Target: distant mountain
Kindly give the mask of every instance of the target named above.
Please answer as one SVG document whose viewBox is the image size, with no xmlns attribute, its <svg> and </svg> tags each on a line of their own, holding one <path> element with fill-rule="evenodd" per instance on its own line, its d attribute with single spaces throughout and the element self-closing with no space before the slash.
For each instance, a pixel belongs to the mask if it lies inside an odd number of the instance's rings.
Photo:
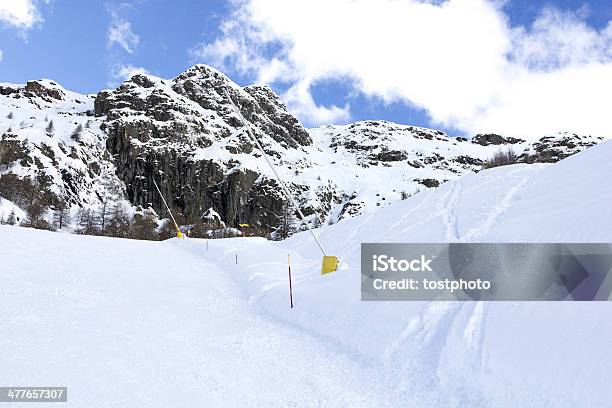
<svg viewBox="0 0 612 408">
<path fill-rule="evenodd" d="M 259 141 L 297 198 L 302 210 L 312 223 L 335 223 L 345 218 L 371 211 L 463 175 L 479 171 L 485 162 L 501 149 L 512 148 L 522 163 L 554 162 L 598 143 L 603 138 L 570 134 L 546 136 L 535 142 L 488 134 L 471 138 L 451 137 L 440 131 L 379 121 L 358 122 L 348 125 L 305 129 L 270 88 L 258 85 L 241 87 L 220 72 L 204 65 L 196 65 L 172 80 L 138 74 L 121 84 L 118 88 L 93 95 L 81 95 L 67 90 L 51 80 L 30 81 L 26 85 L 0 84 L 0 195 L 16 203 L 27 203 L 28 197 L 16 190 L 29 182 L 49 196 L 48 202 L 64 198 L 74 206 L 97 207 L 104 200 L 152 207 L 164 217 L 162 202 L 152 183 L 157 181 L 164 196 L 174 209 L 191 219 L 197 219 L 211 207 L 229 227 L 245 222 L 271 230 L 278 226 L 285 200 L 252 138 Z"/>
</svg>

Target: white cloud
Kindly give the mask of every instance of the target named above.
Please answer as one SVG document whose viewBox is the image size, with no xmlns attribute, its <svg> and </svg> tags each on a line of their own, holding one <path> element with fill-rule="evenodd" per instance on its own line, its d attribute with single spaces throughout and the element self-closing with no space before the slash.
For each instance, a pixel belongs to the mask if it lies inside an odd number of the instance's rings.
<svg viewBox="0 0 612 408">
<path fill-rule="evenodd" d="M 504 1 L 470 0 L 453 0 L 432 2 L 411 0 L 238 0 L 235 12 L 222 27 L 223 36 L 215 42 L 195 48 L 192 53 L 202 61 L 254 75 L 262 82 L 289 84 L 289 90 L 284 96 L 291 109 L 311 124 L 345 119 L 349 114 L 348 105 L 342 108 L 316 106 L 309 89 L 319 81 L 349 78 L 356 91 L 387 101 L 403 101 L 426 110 L 435 125 L 457 128 L 469 134 L 485 131 L 525 137 L 538 136 L 558 130 L 592 133 L 612 137 L 612 129 L 603 106 L 612 106 L 612 22 L 606 29 L 597 31 L 584 22 L 584 10 L 574 14 L 545 9 L 530 28 L 510 27 L 503 9 Z"/>
<path fill-rule="evenodd" d="M 131 23 L 117 16 L 116 13 L 111 13 L 112 17 L 111 23 L 107 32 L 107 43 L 109 48 L 116 44 L 123 48 L 128 53 L 133 53 L 139 44 L 140 40 L 140 37 L 132 31 Z"/>
<path fill-rule="evenodd" d="M 313 123 L 317 124 L 326 123 L 346 122 L 351 119 L 349 103 L 342 107 L 332 106 L 328 107 L 317 105 L 309 91 L 309 83 L 306 81 L 301 81 L 290 88 L 283 96 L 284 101 L 290 110 L 302 120 L 306 123 Z"/>
<path fill-rule="evenodd" d="M 138 67 L 130 64 L 116 64 L 111 67 L 110 72 L 111 77 L 112 81 L 107 84 L 110 87 L 114 87 L 120 82 L 130 79 L 133 75 L 140 74 L 149 74 L 150 72 L 146 69 L 142 67 Z"/>
<path fill-rule="evenodd" d="M 30 29 L 37 23 L 42 22 L 42 18 L 36 6 L 36 2 L 33 0 L 0 0 L 0 22 L 4 23 L 16 28 L 23 29 Z"/>
<path fill-rule="evenodd" d="M 1 62 L 3 58 L 3 53 L 1 49 L 0 51 L 0 62 Z"/>
</svg>

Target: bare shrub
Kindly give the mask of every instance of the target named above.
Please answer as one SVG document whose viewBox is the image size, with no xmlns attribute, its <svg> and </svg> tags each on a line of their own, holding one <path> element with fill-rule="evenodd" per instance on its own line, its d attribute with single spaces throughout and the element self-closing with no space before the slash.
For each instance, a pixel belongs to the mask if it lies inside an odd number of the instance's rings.
<svg viewBox="0 0 612 408">
<path fill-rule="evenodd" d="M 510 148 L 505 151 L 504 150 L 500 150 L 494 154 L 495 155 L 484 163 L 484 168 L 491 168 L 508 165 L 516 163 L 518 157 L 516 153 Z"/>
</svg>

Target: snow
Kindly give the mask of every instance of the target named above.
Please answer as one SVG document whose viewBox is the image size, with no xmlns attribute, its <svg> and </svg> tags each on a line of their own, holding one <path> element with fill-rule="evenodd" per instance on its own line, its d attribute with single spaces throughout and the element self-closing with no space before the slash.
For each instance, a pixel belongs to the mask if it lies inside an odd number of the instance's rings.
<svg viewBox="0 0 612 408">
<path fill-rule="evenodd" d="M 0 220 L 7 221 L 11 212 L 14 212 L 16 219 L 16 221 L 25 219 L 26 216 L 25 211 L 20 208 L 12 202 L 0 196 Z"/>
<path fill-rule="evenodd" d="M 488 170 L 447 183 L 380 210 L 317 231 L 328 252 L 341 257 L 341 270 L 323 277 L 319 275 L 321 256 L 308 233 L 300 233 L 281 243 L 258 238 L 237 238 L 217 240 L 174 239 L 158 243 L 58 234 L 6 226 L 0 227 L 0 269 L 0 329 L 1 383 L 68 385 L 70 406 L 279 406 L 428 406 L 563 407 L 606 406 L 612 399 L 612 364 L 610 303 L 598 302 L 360 302 L 360 242 L 612 242 L 612 186 L 607 180 L 612 172 L 612 142 L 606 142 L 553 165 L 515 165 Z M 295 309 L 289 309 L 286 255 L 291 254 Z"/>
<path fill-rule="evenodd" d="M 345 406 L 386 405 L 382 385 L 371 367 L 313 337 L 264 317 L 243 298 L 225 271 L 201 256 L 185 252 L 177 239 L 160 243 L 69 235 L 2 226 L 0 256 L 4 260 L 10 255 L 12 260 L 0 263 L 0 308 L 4 311 L 0 317 L 2 366 L 0 370 L 0 383 L 20 385 L 61 384 L 68 387 L 69 406 L 211 406 L 297 406 Z"/>
</svg>

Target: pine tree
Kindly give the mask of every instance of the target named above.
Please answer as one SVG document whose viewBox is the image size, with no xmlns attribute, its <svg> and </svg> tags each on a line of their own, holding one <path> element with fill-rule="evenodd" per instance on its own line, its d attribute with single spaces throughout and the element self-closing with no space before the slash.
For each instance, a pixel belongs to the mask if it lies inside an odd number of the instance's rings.
<svg viewBox="0 0 612 408">
<path fill-rule="evenodd" d="M 71 134 L 71 139 L 76 141 L 80 141 L 83 129 L 82 125 L 80 124 L 78 124 Z"/>
<path fill-rule="evenodd" d="M 13 116 L 13 112 L 10 112 L 7 116 L 8 119 L 13 119 L 14 115 Z"/>
<path fill-rule="evenodd" d="M 110 212 L 110 216 L 106 230 L 106 235 L 114 237 L 126 238 L 130 235 L 132 221 L 129 215 L 122 205 L 116 205 Z"/>
<path fill-rule="evenodd" d="M 11 225 L 15 225 L 17 222 L 16 215 L 14 211 L 15 210 L 11 210 L 11 212 L 8 217 L 7 222 L 7 224 Z"/>
<path fill-rule="evenodd" d="M 37 201 L 33 201 L 28 207 L 26 212 L 28 219 L 27 225 L 35 228 L 38 224 L 44 212 L 44 207 Z"/>
<path fill-rule="evenodd" d="M 108 219 L 110 214 L 109 213 L 108 201 L 105 199 L 97 213 L 97 222 L 99 230 L 102 235 L 107 235 L 106 231 L 108 226 Z"/>
<path fill-rule="evenodd" d="M 69 225 L 71 221 L 70 208 L 66 201 L 62 200 L 56 206 L 54 214 L 54 225 L 56 229 L 60 229 L 64 228 Z"/>
<path fill-rule="evenodd" d="M 97 231 L 95 225 L 95 217 L 90 209 L 85 209 L 81 208 L 79 211 L 79 218 L 78 222 L 79 228 L 78 233 L 86 235 L 95 235 Z"/>
<path fill-rule="evenodd" d="M 275 231 L 275 235 L 280 239 L 285 239 L 292 235 L 292 234 L 296 232 L 296 219 L 293 207 L 289 201 L 285 201 L 281 209 L 280 214 L 277 215 L 279 221 L 279 225 Z"/>
<path fill-rule="evenodd" d="M 54 133 L 54 129 L 55 131 L 53 120 L 51 120 L 45 129 L 48 136 L 52 136 Z"/>
</svg>

